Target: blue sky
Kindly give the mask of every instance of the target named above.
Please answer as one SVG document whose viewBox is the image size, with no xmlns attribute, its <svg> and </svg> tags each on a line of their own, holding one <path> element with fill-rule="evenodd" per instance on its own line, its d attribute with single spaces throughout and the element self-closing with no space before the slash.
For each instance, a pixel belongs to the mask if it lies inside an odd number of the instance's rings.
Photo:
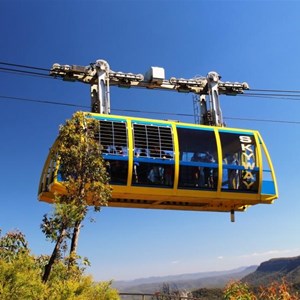
<svg viewBox="0 0 300 300">
<path fill-rule="evenodd" d="M 160 66 L 165 68 L 167 79 L 173 76 L 189 78 L 216 70 L 224 81 L 245 81 L 254 89 L 300 90 L 299 66 L 300 40 L 299 1 L 229 1 L 163 0 L 61 1 L 0 0 L 0 34 L 1 38 L 0 61 L 37 67 L 50 68 L 52 63 L 86 65 L 99 59 L 108 60 L 112 70 L 137 73 L 145 73 L 150 66 Z M 282 120 L 299 122 L 299 101 L 223 96 L 221 100 L 223 113 L 227 126 L 256 129 L 260 131 L 269 149 L 277 175 L 280 197 L 273 205 L 263 205 L 252 207 L 244 213 L 237 213 L 235 223 L 231 223 L 229 214 L 173 211 L 105 208 L 96 217 L 96 223 L 86 222 L 81 234 L 79 244 L 79 254 L 90 259 L 92 266 L 88 271 L 97 280 L 123 279 L 220 270 L 225 270 L 259 263 L 273 257 L 300 255 L 299 220 L 300 203 L 298 197 L 300 163 L 297 151 L 300 146 L 299 124 L 256 122 L 229 119 L 242 118 Z M 4 231 L 18 229 L 25 233 L 34 254 L 51 253 L 53 245 L 46 241 L 39 228 L 43 214 L 51 210 L 51 206 L 37 201 L 37 191 L 40 174 L 49 149 L 58 134 L 58 127 L 76 111 L 82 108 L 17 101 L 0 97 L 1 152 L 1 165 L 0 182 L 1 192 L 0 227 Z M 0 72 L 0 96 L 19 97 L 40 100 L 45 100 L 89 106 L 89 86 L 78 83 L 69 83 L 58 80 L 12 74 Z M 155 118 L 174 118 L 193 123 L 192 95 L 153 91 L 127 90 L 111 88 L 112 113 L 119 114 L 122 109 L 163 112 L 166 116 L 144 113 L 131 115 Z M 190 114 L 190 117 L 168 116 L 169 112 Z"/>
</svg>

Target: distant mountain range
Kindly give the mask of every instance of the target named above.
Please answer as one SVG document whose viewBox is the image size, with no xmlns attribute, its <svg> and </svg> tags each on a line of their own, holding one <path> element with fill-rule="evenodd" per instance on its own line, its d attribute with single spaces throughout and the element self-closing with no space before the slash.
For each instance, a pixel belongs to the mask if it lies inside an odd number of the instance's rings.
<svg viewBox="0 0 300 300">
<path fill-rule="evenodd" d="M 251 266 L 249 267 L 243 267 L 227 271 L 213 272 L 204 272 L 188 274 L 184 274 L 168 276 L 158 277 L 153 277 L 137 279 L 129 281 L 117 281 L 113 282 L 113 287 L 117 288 L 120 292 L 139 293 L 154 293 L 160 290 L 163 284 L 169 284 L 171 288 L 175 288 L 179 290 L 185 289 L 190 291 L 201 288 L 223 288 L 229 280 L 239 280 L 256 270 L 258 266 Z"/>
<path fill-rule="evenodd" d="M 280 281 L 284 278 L 288 284 L 297 290 L 300 290 L 300 256 L 295 257 L 285 258 L 276 258 L 262 263 L 258 266 L 243 267 L 227 271 L 217 272 L 206 272 L 157 277 L 144 278 L 128 281 L 117 281 L 113 283 L 113 286 L 121 292 L 136 293 L 154 293 L 161 290 L 163 284 L 168 284 L 171 289 L 194 291 L 205 291 L 211 289 L 223 289 L 226 284 L 231 280 L 239 280 L 246 283 L 252 287 L 259 287 L 268 285 L 275 281 Z M 207 297 L 206 299 L 216 299 Z"/>
<path fill-rule="evenodd" d="M 261 263 L 255 272 L 249 274 L 242 279 L 243 282 L 247 282 L 250 285 L 254 287 L 262 286 L 270 284 L 272 282 L 284 279 L 291 285 L 297 288 L 300 287 L 300 256 L 295 257 L 285 258 L 277 258 Z"/>
</svg>

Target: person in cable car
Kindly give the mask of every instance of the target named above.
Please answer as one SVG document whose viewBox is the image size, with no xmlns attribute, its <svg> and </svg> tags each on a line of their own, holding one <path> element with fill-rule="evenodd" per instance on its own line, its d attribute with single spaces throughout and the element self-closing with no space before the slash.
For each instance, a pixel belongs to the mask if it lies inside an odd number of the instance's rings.
<svg viewBox="0 0 300 300">
<path fill-rule="evenodd" d="M 204 177 L 205 180 L 204 185 L 205 187 L 214 188 L 215 182 L 214 178 L 216 177 L 214 173 L 214 169 L 208 167 L 204 167 L 203 169 Z M 207 151 L 206 150 L 203 160 L 203 162 L 208 163 L 214 163 L 215 161 L 215 160 L 212 154 L 211 154 Z"/>
<path fill-rule="evenodd" d="M 163 182 L 163 177 L 164 169 L 161 165 L 153 163 L 150 170 L 148 176 L 149 183 L 154 184 L 162 184 Z M 158 146 L 154 146 L 154 147 L 150 149 L 150 157 L 153 158 L 161 158 L 161 152 L 159 147 Z"/>
<path fill-rule="evenodd" d="M 240 181 L 239 174 L 239 170 L 237 169 L 229 169 L 228 172 L 228 177 L 229 189 L 239 189 Z M 229 156 L 228 160 L 228 164 L 235 166 L 239 165 L 238 154 L 236 153 L 231 156 Z"/>
<path fill-rule="evenodd" d="M 193 173 L 195 187 L 203 187 L 204 185 L 204 168 L 198 166 L 194 168 L 194 175 Z M 192 162 L 198 162 L 202 161 L 202 159 L 199 152 L 194 152 L 194 153 L 191 159 Z"/>
</svg>

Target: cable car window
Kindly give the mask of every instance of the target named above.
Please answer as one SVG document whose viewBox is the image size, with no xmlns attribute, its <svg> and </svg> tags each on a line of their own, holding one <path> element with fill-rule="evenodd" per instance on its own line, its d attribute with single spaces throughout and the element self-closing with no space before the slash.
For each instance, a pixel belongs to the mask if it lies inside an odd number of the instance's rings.
<svg viewBox="0 0 300 300">
<path fill-rule="evenodd" d="M 57 162 L 56 160 L 52 158 L 49 163 L 48 168 L 44 170 L 43 177 L 43 178 L 41 181 L 39 189 L 39 193 L 42 192 L 48 192 L 49 190 L 49 186 L 52 182 L 53 184 L 54 177 L 54 173 L 56 168 Z M 57 180 L 60 181 L 62 181 L 62 177 L 60 172 L 58 172 L 57 176 Z"/>
<path fill-rule="evenodd" d="M 148 124 L 134 123 L 133 128 L 134 158 L 132 185 L 138 185 L 160 187 L 173 187 L 174 179 L 174 151 L 172 130 L 171 126 L 163 125 Z"/>
<path fill-rule="evenodd" d="M 122 121 L 99 120 L 99 132 L 94 136 L 99 142 L 102 147 L 102 153 L 105 160 L 109 162 L 108 170 L 110 177 L 110 183 L 113 184 L 127 185 L 128 169 L 128 153 L 127 136 L 127 132 L 126 123 Z"/>
<path fill-rule="evenodd" d="M 117 155 L 127 155 L 127 131 L 125 122 L 109 121 L 100 120 L 99 123 L 100 123 L 100 127 L 99 136 L 98 134 L 99 141 L 103 148 L 102 152 L 105 154 L 106 153 Z"/>
<path fill-rule="evenodd" d="M 262 160 L 262 167 L 261 165 L 262 171 L 262 177 L 261 184 L 262 182 L 261 193 L 264 194 L 276 194 L 276 189 L 274 179 L 274 175 L 271 168 L 269 159 L 268 158 L 265 151 L 261 138 L 259 138 L 259 143 L 261 148 Z"/>
<path fill-rule="evenodd" d="M 215 134 L 213 130 L 202 130 L 195 128 L 182 127 L 178 126 L 177 129 L 179 145 L 180 157 L 179 180 L 179 188 L 194 189 L 201 189 L 216 190 L 218 182 L 218 163 L 217 148 Z"/>
<path fill-rule="evenodd" d="M 259 175 L 257 163 L 256 146 L 255 140 L 253 134 L 242 133 L 220 132 L 220 138 L 222 147 L 223 159 L 223 167 L 222 190 L 245 192 L 258 192 Z"/>
</svg>

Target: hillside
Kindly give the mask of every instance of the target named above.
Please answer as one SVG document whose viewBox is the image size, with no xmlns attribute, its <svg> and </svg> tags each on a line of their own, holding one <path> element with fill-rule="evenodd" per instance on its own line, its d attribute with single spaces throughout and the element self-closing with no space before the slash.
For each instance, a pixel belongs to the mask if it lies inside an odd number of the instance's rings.
<svg viewBox="0 0 300 300">
<path fill-rule="evenodd" d="M 121 292 L 128 292 L 149 293 L 153 293 L 160 290 L 163 284 L 165 283 L 169 284 L 171 288 L 182 290 L 185 289 L 191 291 L 202 288 L 223 288 L 229 280 L 239 280 L 252 272 L 258 267 L 256 266 L 251 266 L 227 271 L 217 272 L 206 272 L 187 274 L 159 277 L 154 277 L 138 279 L 130 281 L 117 281 L 113 283 L 113 287 L 117 288 Z"/>
<path fill-rule="evenodd" d="M 290 287 L 300 292 L 300 256 L 296 257 L 284 258 L 276 258 L 262 263 L 258 266 L 245 267 L 228 271 L 218 272 L 207 272 L 158 277 L 143 278 L 129 281 L 117 281 L 113 283 L 113 287 L 117 288 L 120 292 L 145 293 L 153 293 L 160 290 L 164 284 L 168 284 L 171 289 L 193 291 L 193 295 L 199 297 L 199 299 L 222 299 L 222 290 L 227 283 L 231 280 L 239 280 L 246 283 L 254 289 L 254 291 L 275 281 L 280 281 L 284 278 Z"/>
<path fill-rule="evenodd" d="M 300 256 L 295 257 L 287 258 L 277 258 L 261 263 L 255 272 L 249 274 L 242 279 L 243 282 L 247 282 L 250 285 L 255 287 L 267 285 L 274 281 L 280 280 L 283 278 L 291 285 L 296 286 L 300 286 Z"/>
</svg>

